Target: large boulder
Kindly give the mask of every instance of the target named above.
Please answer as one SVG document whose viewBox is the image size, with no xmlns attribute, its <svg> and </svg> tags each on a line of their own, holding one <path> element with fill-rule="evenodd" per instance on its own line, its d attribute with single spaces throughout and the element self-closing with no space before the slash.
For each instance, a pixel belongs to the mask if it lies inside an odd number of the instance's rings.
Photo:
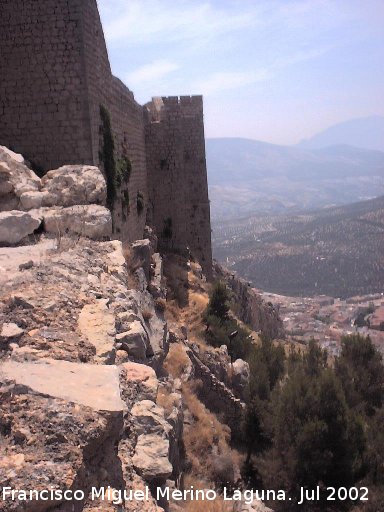
<svg viewBox="0 0 384 512">
<path fill-rule="evenodd" d="M 232 374 L 232 385 L 236 395 L 240 397 L 242 400 L 246 400 L 248 396 L 248 388 L 250 376 L 250 371 L 249 364 L 245 361 L 241 359 L 237 359 L 232 366 L 233 373 Z"/>
<path fill-rule="evenodd" d="M 105 205 L 107 194 L 106 182 L 101 172 L 97 167 L 84 165 L 67 165 L 55 170 L 49 171 L 42 179 L 42 194 L 46 194 L 42 201 L 42 206 L 67 206 L 94 204 Z"/>
<path fill-rule="evenodd" d="M 158 434 L 168 438 L 168 434 L 171 429 L 171 425 L 165 419 L 164 409 L 150 400 L 142 400 L 134 405 L 131 412 L 136 433 L 139 435 L 144 434 Z"/>
<path fill-rule="evenodd" d="M 75 234 L 97 240 L 100 239 L 109 238 L 112 234 L 112 220 L 110 211 L 102 206 L 93 204 L 91 205 L 78 205 L 65 208 L 57 208 L 43 209 L 44 228 L 46 232 L 57 234 Z"/>
<path fill-rule="evenodd" d="M 172 466 L 169 460 L 169 441 L 161 435 L 155 434 L 141 434 L 138 438 L 134 455 L 132 461 L 134 467 L 143 478 L 148 481 L 164 481 L 172 475 Z"/>
<path fill-rule="evenodd" d="M 116 335 L 116 342 L 120 348 L 127 351 L 129 356 L 141 360 L 145 360 L 149 342 L 148 335 L 144 328 L 139 320 L 136 320 L 131 323 L 129 327 L 129 331 L 124 332 Z"/>
<path fill-rule="evenodd" d="M 149 239 L 144 239 L 142 240 L 138 240 L 132 243 L 131 246 L 133 257 L 133 261 L 138 265 L 144 269 L 145 277 L 148 284 L 150 278 L 151 260 L 152 252 L 152 248 L 151 243 Z"/>
<path fill-rule="evenodd" d="M 0 146 L 0 211 L 14 210 L 20 208 L 20 198 L 23 193 L 39 192 L 41 185 L 41 180 L 34 172 L 25 165 L 23 157 L 11 151 L 4 146 Z"/>
<path fill-rule="evenodd" d="M 158 390 L 158 380 L 155 371 L 148 366 L 132 362 L 128 362 L 120 365 L 120 372 L 121 386 L 128 393 L 132 395 L 132 401 L 151 400 L 153 403 L 156 399 Z"/>
<path fill-rule="evenodd" d="M 0 244 L 11 245 L 16 244 L 35 231 L 40 226 L 42 219 L 37 213 L 24 212 L 16 210 L 0 212 Z"/>
</svg>

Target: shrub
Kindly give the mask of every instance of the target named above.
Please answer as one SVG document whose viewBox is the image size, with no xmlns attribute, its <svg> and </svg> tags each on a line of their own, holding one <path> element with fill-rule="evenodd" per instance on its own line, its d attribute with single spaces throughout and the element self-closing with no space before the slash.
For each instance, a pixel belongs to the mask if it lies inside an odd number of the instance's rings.
<svg viewBox="0 0 384 512">
<path fill-rule="evenodd" d="M 174 378 L 179 378 L 183 373 L 187 367 L 191 363 L 187 355 L 184 347 L 180 344 L 171 344 L 169 350 L 168 354 L 164 362 L 164 367 L 167 372 Z"/>
<path fill-rule="evenodd" d="M 381 354 L 377 350 L 369 337 L 364 337 L 357 334 L 342 337 L 342 349 L 341 354 L 336 362 L 335 367 L 336 373 L 340 379 L 350 407 L 355 407 L 360 411 L 364 412 L 370 416 L 374 414 L 375 410 L 383 405 L 384 401 L 384 368 Z"/>
<path fill-rule="evenodd" d="M 217 281 L 213 286 L 208 305 L 206 313 L 208 317 L 214 316 L 223 321 L 228 319 L 229 307 L 229 302 L 230 298 L 229 294 L 228 289 L 225 283 L 221 281 Z"/>
<path fill-rule="evenodd" d="M 145 322 L 149 322 L 149 320 L 153 317 L 153 313 L 151 309 L 149 308 L 143 308 L 142 313 L 143 318 Z"/>
<path fill-rule="evenodd" d="M 162 298 L 157 298 L 155 301 L 155 308 L 158 312 L 163 314 L 165 312 L 166 308 L 166 300 Z"/>
<path fill-rule="evenodd" d="M 123 182 L 128 183 L 130 178 L 132 169 L 132 165 L 130 160 L 127 155 L 123 155 L 117 162 L 116 169 L 116 174 L 117 184 L 120 186 Z"/>
</svg>

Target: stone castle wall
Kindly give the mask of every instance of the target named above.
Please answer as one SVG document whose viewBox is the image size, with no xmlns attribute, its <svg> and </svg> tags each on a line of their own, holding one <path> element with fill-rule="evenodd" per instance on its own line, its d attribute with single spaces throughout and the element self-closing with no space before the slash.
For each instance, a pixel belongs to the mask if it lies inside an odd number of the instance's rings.
<svg viewBox="0 0 384 512">
<path fill-rule="evenodd" d="M 2 0 L 0 13 L 0 143 L 23 154 L 36 168 L 44 170 L 57 167 L 62 164 L 93 163 L 90 143 L 89 114 L 86 90 L 86 79 L 82 40 L 82 10 L 81 1 L 55 0 L 36 1 L 20 0 Z"/>
<path fill-rule="evenodd" d="M 144 108 L 135 101 L 133 94 L 121 81 L 112 75 L 96 0 L 2 0 L 0 22 L 0 144 L 22 153 L 35 169 L 42 172 L 67 164 L 96 164 L 107 174 L 102 158 L 103 139 L 101 133 L 100 107 L 104 106 L 109 113 L 114 140 L 116 171 L 123 159 L 130 162 L 129 180 L 121 180 L 113 201 L 114 236 L 127 240 L 142 238 L 148 210 L 150 220 L 157 229 L 163 249 L 185 250 L 187 245 L 205 269 L 210 269 L 211 262 L 210 223 L 205 157 L 202 97 L 165 98 L 160 103 L 155 99 L 150 107 Z M 173 223 L 164 231 L 164 221 Z"/>
<path fill-rule="evenodd" d="M 147 107 L 146 140 L 147 167 L 149 190 L 149 217 L 159 237 L 159 242 L 163 249 L 183 251 L 187 246 L 193 255 L 201 264 L 206 273 L 210 273 L 212 259 L 211 246 L 210 211 L 206 168 L 203 115 L 203 102 L 201 96 L 184 96 L 156 98 Z"/>
<path fill-rule="evenodd" d="M 143 112 L 142 106 L 135 101 L 133 93 L 117 78 L 112 75 L 102 27 L 97 7 L 96 0 L 82 0 L 83 16 L 83 37 L 85 66 L 87 81 L 87 95 L 90 114 L 90 126 L 92 149 L 92 156 L 94 164 L 103 167 L 100 157 L 102 142 L 100 138 L 100 106 L 104 105 L 110 113 L 115 145 L 115 157 L 117 166 L 124 155 L 129 159 L 132 167 L 128 184 L 123 183 L 117 194 L 113 215 L 116 235 L 123 239 L 134 240 L 142 237 L 146 219 L 145 210 L 138 214 L 137 199 L 138 194 L 142 195 L 145 204 L 147 204 L 147 183 Z M 124 200 L 125 191 L 129 196 L 129 201 Z"/>
</svg>

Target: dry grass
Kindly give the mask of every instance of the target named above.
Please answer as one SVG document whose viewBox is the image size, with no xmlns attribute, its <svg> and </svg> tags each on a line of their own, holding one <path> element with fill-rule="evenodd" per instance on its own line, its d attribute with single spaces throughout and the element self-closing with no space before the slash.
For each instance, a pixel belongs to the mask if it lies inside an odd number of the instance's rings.
<svg viewBox="0 0 384 512">
<path fill-rule="evenodd" d="M 171 344 L 169 351 L 166 358 L 164 362 L 164 367 L 167 372 L 174 378 L 180 378 L 184 371 L 190 363 L 190 361 L 186 353 L 184 346 L 180 344 Z"/>
<path fill-rule="evenodd" d="M 168 322 L 172 325 L 173 323 L 186 325 L 188 328 L 190 340 L 197 343 L 205 343 L 202 334 L 204 330 L 203 315 L 209 300 L 209 285 L 201 279 L 199 266 L 191 261 L 189 264 L 190 268 L 188 268 L 185 260 L 178 256 L 167 256 L 165 263 L 164 270 L 167 282 L 167 286 L 169 291 L 167 299 L 165 315 Z"/>
<path fill-rule="evenodd" d="M 174 407 L 177 406 L 177 399 L 174 394 L 170 393 L 165 387 L 160 387 L 158 391 L 156 403 L 160 406 L 164 408 L 167 417 L 172 412 Z"/>
<path fill-rule="evenodd" d="M 221 497 L 219 497 L 214 501 L 189 501 L 184 504 L 183 507 L 187 512 L 230 512 L 232 509 L 229 504 L 225 503 Z M 192 487 L 196 490 L 202 490 L 212 488 L 209 484 L 189 474 L 185 476 L 184 485 L 184 489 L 189 489 Z"/>
<path fill-rule="evenodd" d="M 187 453 L 192 466 L 192 472 L 196 475 L 207 475 L 212 480 L 212 472 L 213 469 L 211 453 L 215 452 L 219 455 L 232 453 L 229 447 L 230 431 L 229 427 L 220 423 L 216 416 L 207 409 L 197 397 L 193 391 L 190 384 L 183 385 L 183 393 L 184 403 L 194 419 L 194 423 L 184 429 L 184 441 Z"/>
<path fill-rule="evenodd" d="M 142 315 L 145 322 L 149 322 L 153 315 L 153 313 L 149 308 L 145 307 L 142 310 Z"/>
</svg>

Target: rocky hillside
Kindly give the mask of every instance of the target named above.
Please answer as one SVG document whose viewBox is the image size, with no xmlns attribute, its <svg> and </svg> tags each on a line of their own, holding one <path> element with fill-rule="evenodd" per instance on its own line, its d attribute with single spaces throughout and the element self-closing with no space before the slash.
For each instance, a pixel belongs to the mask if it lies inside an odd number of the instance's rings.
<svg viewBox="0 0 384 512">
<path fill-rule="evenodd" d="M 21 157 L 3 148 L 0 152 L 0 445 L 0 463 L 3 487 L 50 492 L 48 499 L 33 499 L 27 504 L 22 494 L 8 495 L 0 502 L 0 511 L 124 511 L 172 509 L 199 510 L 189 501 L 174 503 L 156 494 L 162 488 L 185 490 L 189 483 L 201 488 L 217 488 L 230 466 L 230 482 L 242 486 L 236 453 L 231 446 L 231 430 L 237 429 L 245 406 L 249 367 L 240 359 L 231 364 L 226 348 L 214 349 L 207 346 L 201 333 L 201 314 L 208 300 L 209 287 L 198 264 L 167 256 L 165 263 L 158 252 L 156 237 L 148 227 L 144 239 L 124 247 L 120 241 L 111 241 L 111 216 L 105 205 L 105 182 L 98 168 L 70 166 L 51 171 L 41 181 L 27 166 Z M 267 510 L 259 501 L 252 507 L 241 502 L 226 503 L 218 496 L 214 506 L 227 510 Z M 129 493 L 134 491 L 145 496 L 144 502 L 133 498 Z M 260 322 L 259 329 L 274 330 L 269 322 Z M 204 465 L 202 453 L 211 461 Z"/>
</svg>

